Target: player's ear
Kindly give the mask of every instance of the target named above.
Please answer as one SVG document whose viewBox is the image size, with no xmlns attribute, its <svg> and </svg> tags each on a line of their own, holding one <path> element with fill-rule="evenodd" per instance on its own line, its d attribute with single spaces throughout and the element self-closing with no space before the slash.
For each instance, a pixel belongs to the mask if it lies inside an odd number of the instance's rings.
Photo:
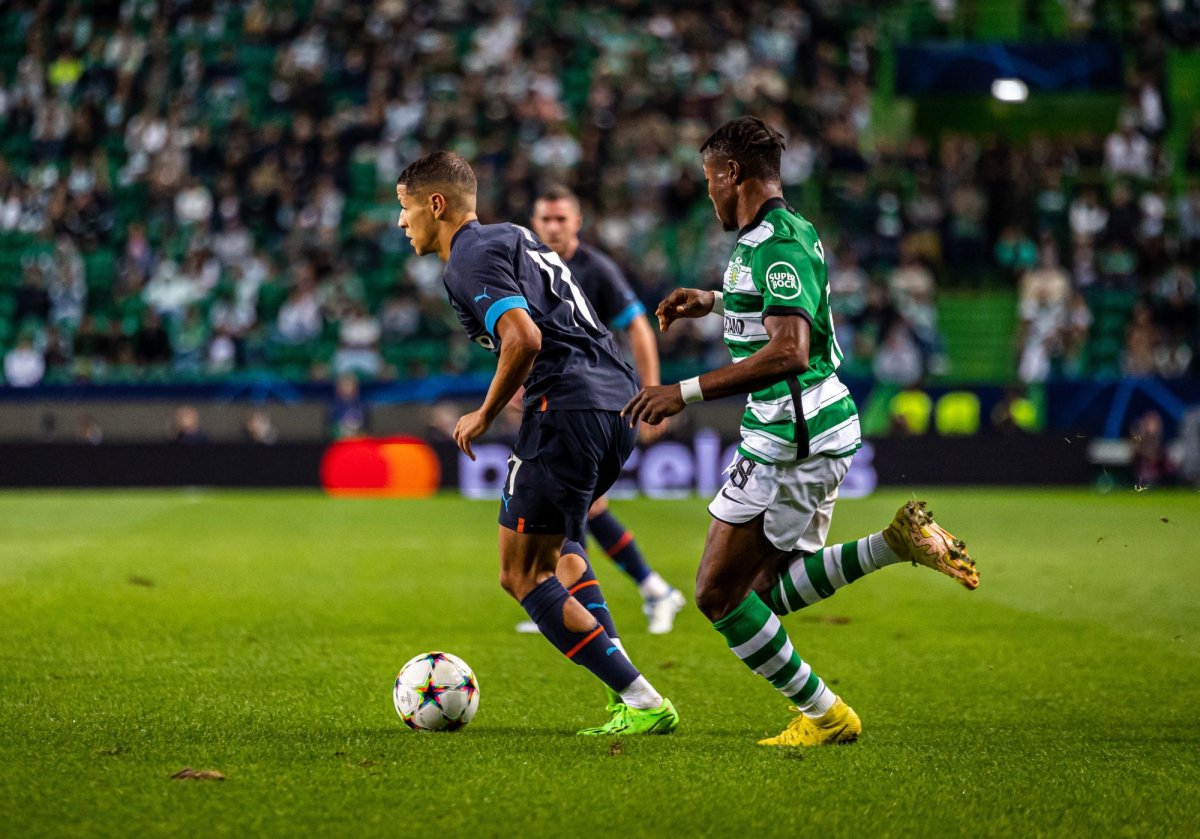
<svg viewBox="0 0 1200 839">
<path fill-rule="evenodd" d="M 743 178 L 741 165 L 738 161 L 732 158 L 728 158 L 726 164 L 728 177 L 733 184 L 740 184 Z"/>
<path fill-rule="evenodd" d="M 440 220 L 445 213 L 447 206 L 447 202 L 444 195 L 435 191 L 430 197 L 430 204 L 431 212 L 434 218 Z"/>
</svg>

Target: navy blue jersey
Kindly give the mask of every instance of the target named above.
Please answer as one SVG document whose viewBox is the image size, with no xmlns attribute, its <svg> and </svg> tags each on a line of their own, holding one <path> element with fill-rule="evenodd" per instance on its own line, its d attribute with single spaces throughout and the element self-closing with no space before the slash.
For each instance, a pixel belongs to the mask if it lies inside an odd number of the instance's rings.
<svg viewBox="0 0 1200 839">
<path fill-rule="evenodd" d="M 581 242 L 567 264 L 576 280 L 602 320 L 612 330 L 622 330 L 627 329 L 631 322 L 646 311 L 644 306 L 633 291 L 620 269 L 612 259 L 596 248 Z"/>
<path fill-rule="evenodd" d="M 453 307 L 469 338 L 499 355 L 500 341 L 495 329 L 501 315 L 515 308 L 526 309 L 542 334 L 541 348 L 525 385 L 525 406 L 548 410 L 621 410 L 637 390 L 636 374 L 622 358 L 612 336 L 562 260 L 526 228 L 508 223 L 484 225 L 472 220 L 455 234 L 443 280 Z"/>
</svg>

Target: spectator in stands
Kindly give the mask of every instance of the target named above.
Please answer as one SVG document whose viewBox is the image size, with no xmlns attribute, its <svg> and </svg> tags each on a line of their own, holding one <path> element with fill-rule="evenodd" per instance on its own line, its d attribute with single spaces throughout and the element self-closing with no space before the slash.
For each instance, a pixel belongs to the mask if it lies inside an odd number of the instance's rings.
<svg viewBox="0 0 1200 839">
<path fill-rule="evenodd" d="M 1156 373 L 1156 352 L 1159 348 L 1160 338 L 1159 330 L 1153 322 L 1149 308 L 1140 303 L 1135 306 L 1130 323 L 1126 331 L 1125 347 L 1122 359 L 1122 373 L 1131 376 L 1150 376 Z"/>
<path fill-rule="evenodd" d="M 238 346 L 233 337 L 224 329 L 219 327 L 212 330 L 206 353 L 206 370 L 209 374 L 216 375 L 227 373 L 236 368 L 238 357 Z"/>
<path fill-rule="evenodd" d="M 1188 173 L 1195 175 L 1200 173 L 1200 114 L 1195 114 L 1193 118 L 1193 126 L 1184 154 L 1184 166 Z"/>
<path fill-rule="evenodd" d="M 13 314 L 13 320 L 17 324 L 30 320 L 40 323 L 46 321 L 51 309 L 51 300 L 45 286 L 44 274 L 39 264 L 31 263 L 25 268 L 21 285 L 17 289 Z"/>
<path fill-rule="evenodd" d="M 1028 302 L 1036 301 L 1055 306 L 1065 306 L 1071 291 L 1071 279 L 1059 262 L 1057 246 L 1052 238 L 1046 234 L 1039 245 L 1037 264 L 1024 273 L 1018 283 L 1019 297 L 1018 304 L 1023 310 Z"/>
<path fill-rule="evenodd" d="M 1023 272 L 1036 264 L 1037 256 L 1037 246 L 1025 231 L 1018 224 L 1010 224 L 1003 229 L 995 247 L 995 255 L 996 263 L 1005 270 L 1010 278 L 1015 279 L 1021 276 Z"/>
<path fill-rule="evenodd" d="M 217 351 L 223 365 L 225 352 L 232 349 L 233 353 L 230 359 L 235 365 L 244 360 L 244 342 L 256 323 L 257 313 L 253 302 L 239 298 L 238 289 L 232 285 L 225 285 L 218 288 L 209 309 L 209 323 L 216 343 L 216 336 L 222 336 L 221 349 Z M 210 348 L 210 361 L 212 361 L 212 353 Z"/>
<path fill-rule="evenodd" d="M 1058 277 L 1050 272 L 1044 272 L 1042 280 L 1035 279 L 1026 283 L 1022 291 L 1019 313 L 1020 317 L 1018 378 L 1025 384 L 1045 382 L 1051 375 L 1053 361 L 1064 354 L 1064 332 L 1066 324 L 1066 296 L 1070 287 L 1060 283 Z M 1045 279 L 1051 275 L 1055 279 Z"/>
<path fill-rule="evenodd" d="M 1186 192 L 1178 197 L 1175 208 L 1182 254 L 1200 265 L 1200 180 L 1191 182 Z"/>
<path fill-rule="evenodd" d="M 1145 137 L 1154 142 L 1161 140 L 1167 129 L 1167 112 L 1160 85 L 1151 72 L 1143 71 L 1138 74 L 1134 85 L 1133 100 L 1136 106 L 1138 129 Z"/>
<path fill-rule="evenodd" d="M 201 299 L 203 295 L 202 290 L 192 282 L 189 276 L 184 274 L 176 262 L 168 259 L 159 263 L 154 274 L 142 289 L 142 297 L 146 304 L 161 315 L 174 317 L 182 313 L 185 308 Z"/>
<path fill-rule="evenodd" d="M 1113 188 L 1111 201 L 1108 210 L 1108 217 L 1102 238 L 1109 243 L 1118 243 L 1127 248 L 1135 248 L 1138 243 L 1138 233 L 1140 225 L 1140 212 L 1138 206 L 1132 201 L 1132 192 L 1127 182 L 1118 182 Z"/>
<path fill-rule="evenodd" d="M 33 336 L 24 333 L 17 341 L 14 347 L 4 355 L 4 380 L 10 387 L 30 387 L 40 383 L 45 372 L 45 364 L 42 352 L 36 348 Z"/>
<path fill-rule="evenodd" d="M 985 257 L 987 204 L 985 195 L 977 185 L 965 179 L 956 184 L 950 197 L 946 257 L 948 263 L 968 269 L 974 268 L 982 263 Z"/>
<path fill-rule="evenodd" d="M 1163 329 L 1166 337 L 1172 340 L 1186 342 L 1195 335 L 1200 322 L 1200 313 L 1197 306 L 1197 282 L 1195 274 L 1184 263 L 1174 263 L 1151 287 L 1150 298 L 1155 320 Z"/>
<path fill-rule="evenodd" d="M 1126 109 L 1121 112 L 1118 123 L 1118 129 L 1109 135 L 1105 142 L 1104 170 L 1109 176 L 1116 177 L 1128 176 L 1143 179 L 1148 179 L 1152 175 L 1153 149 L 1149 140 L 1138 131 L 1139 118 L 1137 112 Z"/>
<path fill-rule="evenodd" d="M 280 341 L 290 344 L 301 344 L 315 339 L 320 335 L 322 327 L 321 311 L 316 288 L 316 273 L 311 263 L 304 263 L 296 267 L 293 283 L 286 300 L 280 308 L 276 322 L 276 331 Z"/>
<path fill-rule="evenodd" d="M 420 326 L 421 320 L 421 309 L 415 298 L 407 295 L 393 295 L 385 301 L 381 318 L 382 339 L 398 341 L 416 334 Z"/>
<path fill-rule="evenodd" d="M 135 355 L 138 363 L 147 367 L 158 368 L 164 367 L 171 361 L 172 351 L 170 337 L 157 311 L 148 307 L 143 312 L 138 332 L 135 337 Z"/>
<path fill-rule="evenodd" d="M 921 349 L 908 326 L 901 320 L 895 320 L 888 330 L 878 351 L 875 355 L 874 374 L 878 381 L 904 388 L 914 386 L 922 380 L 924 373 L 924 364 Z"/>
<path fill-rule="evenodd" d="M 51 324 L 46 327 L 42 336 L 42 352 L 47 377 L 51 374 L 59 376 L 69 370 L 73 360 L 72 341 L 70 334 L 65 332 L 58 326 Z"/>
<path fill-rule="evenodd" d="M 90 414 L 84 414 L 80 416 L 76 429 L 75 438 L 77 442 L 89 445 L 98 445 L 102 443 L 104 438 L 103 430 L 94 416 Z"/>
<path fill-rule="evenodd" d="M 334 398 L 329 411 L 328 422 L 331 438 L 340 439 L 358 436 L 366 431 L 367 421 L 367 408 L 360 396 L 359 381 L 353 373 L 345 373 L 337 376 Z"/>
<path fill-rule="evenodd" d="M 1073 284 L 1076 288 L 1085 289 L 1089 288 L 1097 283 L 1099 279 L 1099 271 L 1094 250 L 1090 241 L 1085 239 L 1075 242 L 1073 248 L 1072 271 Z"/>
<path fill-rule="evenodd" d="M 1094 242 L 1105 230 L 1108 223 L 1108 210 L 1100 203 L 1098 191 L 1094 189 L 1083 189 L 1072 202 L 1069 211 L 1069 224 L 1073 238 L 1077 241 Z"/>
<path fill-rule="evenodd" d="M 171 430 L 171 438 L 174 442 L 186 444 L 199 444 L 207 442 L 207 436 L 201 428 L 200 417 L 199 413 L 195 407 L 190 405 L 182 405 L 175 410 Z"/>
<path fill-rule="evenodd" d="M 867 290 L 870 280 L 866 271 L 859 266 L 857 255 L 850 245 L 841 243 L 836 250 L 828 272 L 830 291 L 830 306 L 839 343 L 845 346 L 854 346 L 856 323 L 863 314 L 867 305 Z"/>
<path fill-rule="evenodd" d="M 197 306 L 189 305 L 172 321 L 173 327 L 170 333 L 174 371 L 182 373 L 199 373 L 203 368 L 210 336 L 210 331 Z"/>
<path fill-rule="evenodd" d="M 83 261 L 72 239 L 66 236 L 60 236 L 56 241 L 55 252 L 52 260 L 50 279 L 47 291 L 50 302 L 49 319 L 52 323 L 64 325 L 73 331 L 82 319 L 87 297 L 87 287 Z"/>
<path fill-rule="evenodd" d="M 940 375 L 946 372 L 948 366 L 937 325 L 936 282 L 932 272 L 926 263 L 917 253 L 918 242 L 906 240 L 901 244 L 900 263 L 888 276 L 888 290 L 896 311 L 919 346 L 925 370 L 934 375 Z"/>
<path fill-rule="evenodd" d="M 262 445 L 274 445 L 278 440 L 279 434 L 271 419 L 270 415 L 265 409 L 257 408 L 246 412 L 243 424 L 243 436 L 246 441 Z"/>
<path fill-rule="evenodd" d="M 1090 308 L 1083 293 L 1075 290 L 1067 304 L 1063 328 L 1061 332 L 1061 368 L 1064 376 L 1068 378 L 1078 378 L 1085 373 L 1086 348 L 1093 320 Z"/>
<path fill-rule="evenodd" d="M 362 303 L 355 303 L 350 310 L 341 320 L 339 330 L 339 347 L 334 356 L 334 371 L 339 377 L 349 373 L 367 377 L 378 377 L 382 368 L 382 361 L 378 346 L 381 335 L 381 327 L 378 319 L 371 315 Z"/>
</svg>

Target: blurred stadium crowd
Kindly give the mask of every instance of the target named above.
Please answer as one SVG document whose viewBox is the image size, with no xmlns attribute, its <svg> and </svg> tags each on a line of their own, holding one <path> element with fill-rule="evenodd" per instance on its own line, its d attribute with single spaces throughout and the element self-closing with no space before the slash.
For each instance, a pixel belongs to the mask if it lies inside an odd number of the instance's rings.
<svg viewBox="0 0 1200 839">
<path fill-rule="evenodd" d="M 1020 318 L 1012 365 L 1023 382 L 1096 374 L 1183 375 L 1197 364 L 1197 267 L 1200 263 L 1200 120 L 1183 154 L 1172 154 L 1162 140 L 1174 115 L 1163 89 L 1167 45 L 1195 42 L 1200 26 L 1191 2 L 1123 4 L 1064 0 L 1075 37 L 1102 31 L 1124 40 L 1129 64 L 1129 94 L 1111 131 L 1015 142 L 963 134 L 897 141 L 875 123 L 881 21 L 933 35 L 962 33 L 954 1 L 862 4 L 834 0 L 728 3 L 384 1 L 290 2 L 103 0 L 88 3 L 43 1 L 0 5 L 0 352 L 8 385 L 79 381 L 192 381 L 261 369 L 304 381 L 346 373 L 385 378 L 491 368 L 491 359 L 464 340 L 443 300 L 437 259 L 413 257 L 395 226 L 394 180 L 407 161 L 436 148 L 458 149 L 478 168 L 481 219 L 525 221 L 538 190 L 555 181 L 571 185 L 583 199 L 587 234 L 614 254 L 650 306 L 674 284 L 715 284 L 729 253 L 705 193 L 696 150 L 713 126 L 738 113 L 757 113 L 784 130 L 788 140 L 782 171 L 788 196 L 823 232 L 848 369 L 907 385 L 950 369 L 937 321 L 937 290 L 949 286 L 1016 288 Z M 665 374 L 725 357 L 713 323 L 698 322 L 664 337 Z"/>
</svg>

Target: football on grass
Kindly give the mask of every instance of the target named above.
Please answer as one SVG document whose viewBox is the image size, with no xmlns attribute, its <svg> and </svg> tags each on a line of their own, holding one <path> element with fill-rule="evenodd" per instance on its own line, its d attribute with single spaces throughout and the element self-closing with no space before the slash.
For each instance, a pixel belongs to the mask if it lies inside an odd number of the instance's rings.
<svg viewBox="0 0 1200 839">
<path fill-rule="evenodd" d="M 403 666 L 396 678 L 393 696 L 396 711 L 407 726 L 419 731 L 453 731 L 461 728 L 471 721 L 478 709 L 480 693 L 477 680 L 471 668 L 460 657 L 444 652 L 435 651 L 417 655 Z"/>
</svg>

